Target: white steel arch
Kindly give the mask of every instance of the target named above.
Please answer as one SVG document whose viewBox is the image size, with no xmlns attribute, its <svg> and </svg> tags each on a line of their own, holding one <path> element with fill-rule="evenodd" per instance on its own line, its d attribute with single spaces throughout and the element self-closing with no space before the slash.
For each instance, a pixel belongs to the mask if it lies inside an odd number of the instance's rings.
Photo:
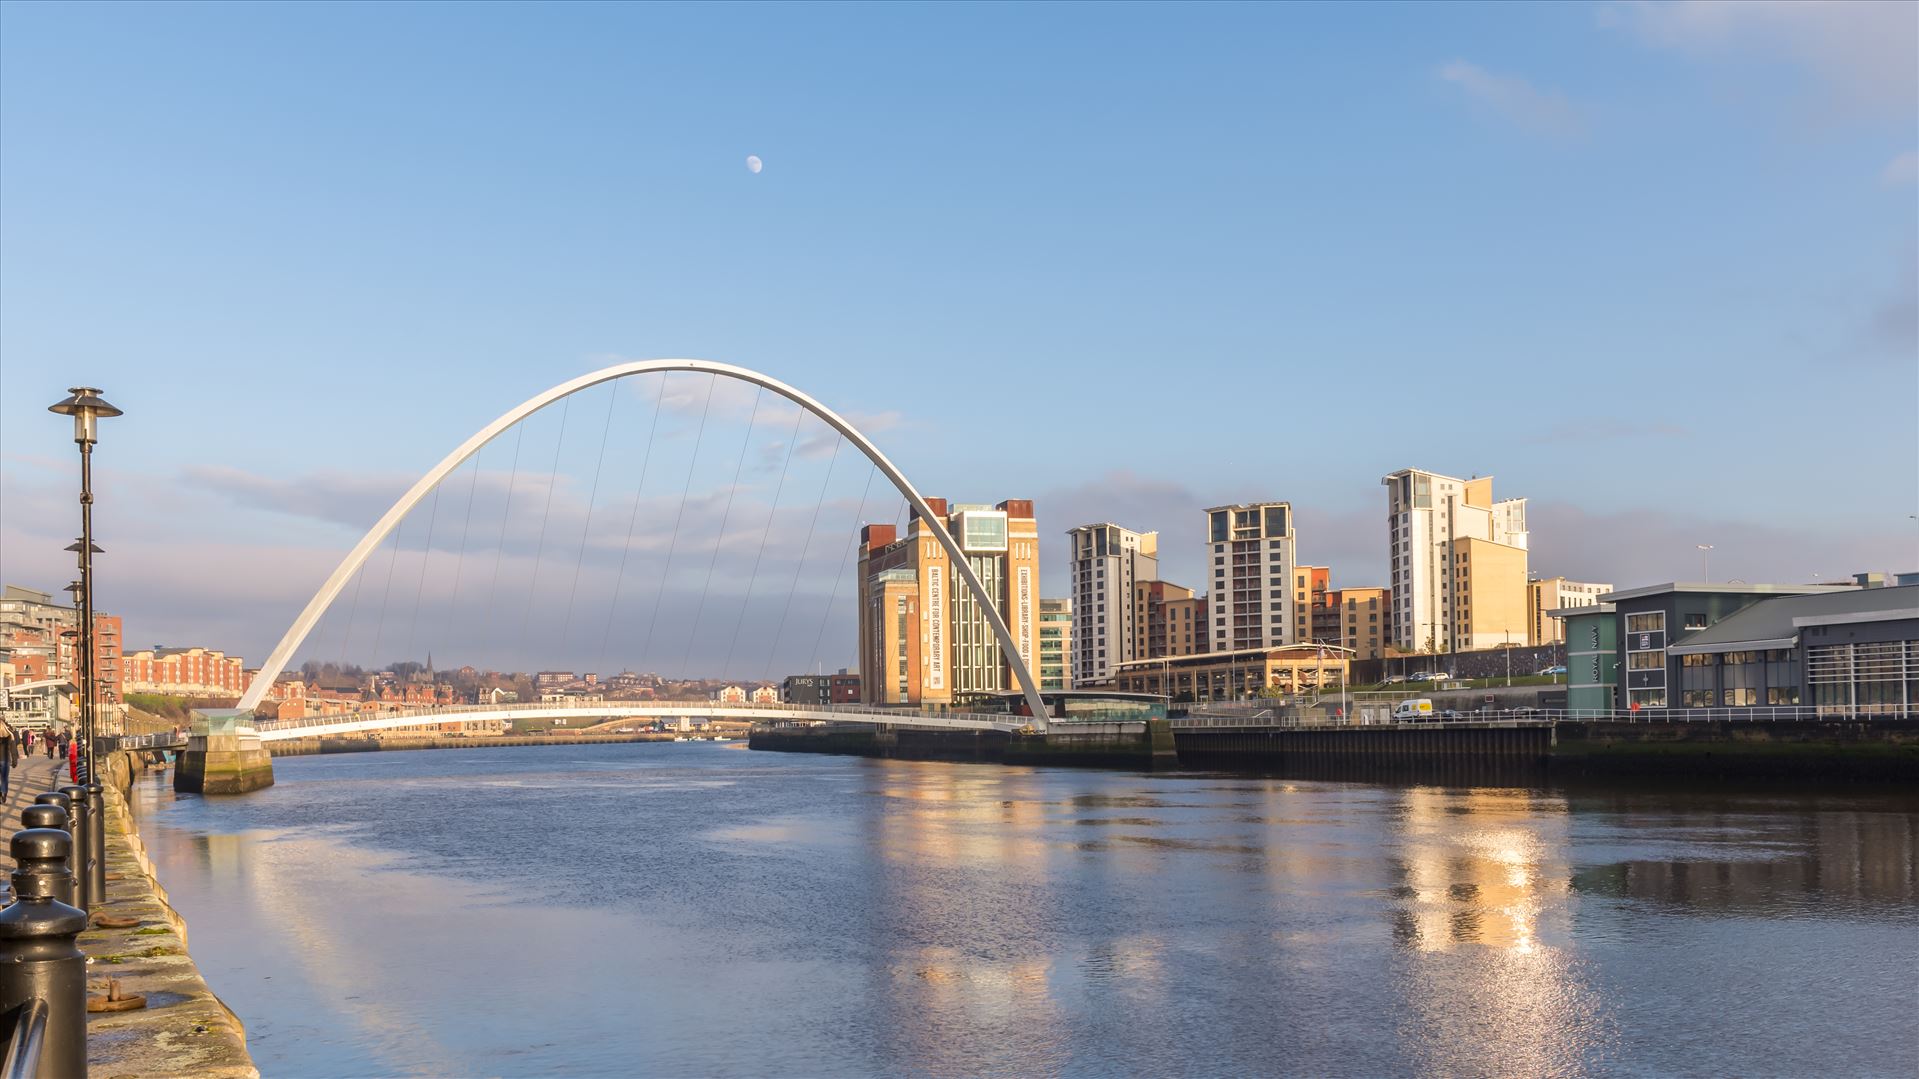
<svg viewBox="0 0 1919 1079">
<path fill-rule="evenodd" d="M 691 359 L 660 359 L 620 363 L 574 378 L 533 397 L 500 416 L 464 442 L 410 488 L 362 538 L 313 597 L 260 668 L 236 707 L 245 712 L 257 707 L 292 656 L 345 585 L 400 522 L 438 484 L 500 433 L 547 405 L 595 385 L 631 375 L 673 371 L 704 372 L 749 383 L 783 396 L 825 422 L 858 448 L 909 501 L 946 552 L 952 566 L 978 603 L 1025 697 L 1036 730 L 1047 728 L 1047 712 L 1037 684 L 1022 660 L 1007 625 L 966 558 L 941 521 L 907 478 L 878 448 L 841 416 L 805 393 L 767 375 L 734 365 Z"/>
</svg>

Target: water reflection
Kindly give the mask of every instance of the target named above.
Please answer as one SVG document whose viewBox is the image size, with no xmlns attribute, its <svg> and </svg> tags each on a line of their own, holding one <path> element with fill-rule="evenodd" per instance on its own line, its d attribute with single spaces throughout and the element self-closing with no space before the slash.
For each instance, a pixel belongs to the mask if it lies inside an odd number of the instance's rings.
<svg viewBox="0 0 1919 1079">
<path fill-rule="evenodd" d="M 1904 1006 L 1919 953 L 1914 843 L 1919 811 L 1908 799 L 1738 798 L 1234 779 L 855 760 L 671 745 L 291 758 L 275 788 L 244 800 L 175 799 L 159 784 L 142 794 L 151 847 L 211 980 L 247 1022 L 269 1074 L 1078 1075 L 1746 1073 L 1899 1073 L 1919 1069 L 1919 1024 Z M 1849 999 L 1845 1015 L 1800 1007 L 1804 986 Z M 1721 1000 L 1722 968 L 1737 961 L 1740 993 L 1702 1013 L 1699 999 Z M 1717 1032 L 1735 1009 L 1740 1037 Z"/>
</svg>

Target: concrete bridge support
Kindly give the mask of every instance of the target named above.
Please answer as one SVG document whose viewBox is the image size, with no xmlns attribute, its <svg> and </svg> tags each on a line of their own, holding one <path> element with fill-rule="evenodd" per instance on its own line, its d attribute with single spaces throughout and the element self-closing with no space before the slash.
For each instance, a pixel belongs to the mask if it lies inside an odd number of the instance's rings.
<svg viewBox="0 0 1919 1079">
<path fill-rule="evenodd" d="M 207 794 L 241 794 L 271 786 L 274 780 L 271 759 L 253 726 L 250 712 L 233 709 L 195 710 L 186 748 L 180 752 L 174 783 L 175 792 Z"/>
</svg>

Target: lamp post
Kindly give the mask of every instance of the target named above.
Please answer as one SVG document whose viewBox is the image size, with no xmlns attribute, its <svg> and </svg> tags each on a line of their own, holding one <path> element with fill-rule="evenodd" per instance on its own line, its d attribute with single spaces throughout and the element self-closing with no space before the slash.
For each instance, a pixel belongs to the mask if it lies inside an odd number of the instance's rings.
<svg viewBox="0 0 1919 1079">
<path fill-rule="evenodd" d="M 69 397 L 49 407 L 49 411 L 73 417 L 74 440 L 79 447 L 81 458 L 81 506 L 82 534 L 78 542 L 81 663 L 81 722 L 88 784 L 96 782 L 94 733 L 96 684 L 94 674 L 95 659 L 91 565 L 95 548 L 92 542 L 91 452 L 97 440 L 98 420 L 122 415 L 122 411 L 102 399 L 98 388 L 72 387 Z"/>
<path fill-rule="evenodd" d="M 1702 583 L 1710 583 L 1709 563 L 1710 551 L 1714 549 L 1714 544 L 1697 544 L 1696 548 L 1702 553 Z"/>
</svg>

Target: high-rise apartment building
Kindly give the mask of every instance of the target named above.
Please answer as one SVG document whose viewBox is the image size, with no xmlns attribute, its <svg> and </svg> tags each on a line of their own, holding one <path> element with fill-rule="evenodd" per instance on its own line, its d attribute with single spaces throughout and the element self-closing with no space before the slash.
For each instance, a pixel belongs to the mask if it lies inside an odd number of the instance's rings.
<svg viewBox="0 0 1919 1079">
<path fill-rule="evenodd" d="M 1313 639 L 1312 622 L 1312 611 L 1324 605 L 1330 585 L 1330 567 L 1301 565 L 1296 568 L 1294 576 L 1295 584 L 1294 641 L 1303 643 Z"/>
<path fill-rule="evenodd" d="M 1313 639 L 1319 642 L 1341 645 L 1353 650 L 1352 659 L 1380 659 L 1392 642 L 1392 601 L 1390 589 L 1381 587 L 1348 587 L 1325 592 L 1320 603 L 1316 604 L 1312 613 Z"/>
<path fill-rule="evenodd" d="M 1528 596 L 1529 638 L 1527 643 L 1531 645 L 1557 644 L 1564 642 L 1566 623 L 1560 618 L 1551 617 L 1548 612 L 1596 605 L 1600 596 L 1613 592 L 1613 585 L 1606 583 L 1573 582 L 1561 576 L 1530 581 Z"/>
<path fill-rule="evenodd" d="M 1208 600 L 1195 594 L 1193 590 L 1170 582 L 1153 580 L 1134 582 L 1134 656 L 1139 659 L 1153 659 L 1195 654 L 1207 650 L 1208 632 L 1206 613 Z"/>
<path fill-rule="evenodd" d="M 77 608 L 55 603 L 51 594 L 8 584 L 0 594 L 0 660 L 11 662 L 19 668 L 46 672 L 46 676 L 65 679 L 78 686 L 81 660 L 77 628 L 81 621 Z M 99 700 L 113 704 L 122 700 L 122 623 L 120 617 L 94 611 L 94 637 L 97 654 L 94 665 Z"/>
<path fill-rule="evenodd" d="M 1069 664 L 1072 628 L 1072 600 L 1068 598 L 1042 598 L 1040 602 L 1039 629 L 1040 687 L 1043 691 L 1066 690 L 1072 687 Z"/>
<path fill-rule="evenodd" d="M 915 511 L 902 538 L 892 524 L 863 527 L 858 572 L 859 648 L 862 696 L 866 703 L 922 706 L 964 703 L 974 695 L 1016 689 L 1018 685 L 985 616 L 928 525 Z M 1037 680 L 1040 606 L 1038 536 L 1031 500 L 1007 500 L 994 505 L 948 505 L 944 499 L 928 498 L 928 505 L 939 515 L 1007 625 L 1023 662 Z"/>
<path fill-rule="evenodd" d="M 1299 630 L 1296 593 L 1301 590 L 1296 579 L 1296 536 L 1289 502 L 1264 502 L 1207 509 L 1208 567 L 1212 587 L 1209 599 L 1210 651 L 1221 652 L 1250 648 L 1269 648 L 1297 642 Z"/>
<path fill-rule="evenodd" d="M 1135 532 L 1109 522 L 1076 527 L 1068 531 L 1072 559 L 1071 578 L 1073 607 L 1071 676 L 1074 687 L 1108 684 L 1117 664 L 1136 659 L 1135 582 L 1158 579 L 1157 532 Z"/>
<path fill-rule="evenodd" d="M 1442 652 L 1493 647 L 1528 640 L 1526 565 L 1528 540 L 1524 498 L 1494 502 L 1491 476 L 1460 479 L 1407 468 L 1381 479 L 1388 490 L 1389 551 L 1391 556 L 1393 645 L 1406 652 Z"/>
</svg>

